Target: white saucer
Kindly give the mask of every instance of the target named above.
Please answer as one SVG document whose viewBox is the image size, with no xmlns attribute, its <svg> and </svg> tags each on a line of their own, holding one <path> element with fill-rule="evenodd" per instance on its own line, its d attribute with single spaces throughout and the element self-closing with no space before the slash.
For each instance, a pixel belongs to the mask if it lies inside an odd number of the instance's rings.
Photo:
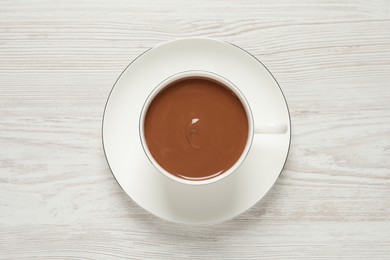
<svg viewBox="0 0 390 260">
<path fill-rule="evenodd" d="M 187 38 L 168 42 L 146 51 L 130 64 L 120 76 L 114 86 L 107 101 L 103 119 L 103 146 L 108 163 L 114 176 L 122 188 L 135 202 L 148 211 L 166 220 L 190 224 L 213 223 L 229 219 L 247 210 L 262 198 L 272 186 L 280 174 L 286 161 L 291 139 L 289 111 L 282 92 L 273 76 L 257 59 L 245 51 L 228 43 L 205 38 Z M 201 70 L 213 72 L 226 78 L 239 88 L 250 104 L 255 122 L 284 123 L 289 126 L 286 134 L 256 134 L 253 139 L 251 150 L 243 163 L 237 171 L 220 181 L 206 185 L 190 185 L 175 182 L 157 171 L 147 158 L 142 147 L 139 135 L 139 117 L 146 98 L 158 84 L 171 75 L 188 70 Z"/>
</svg>

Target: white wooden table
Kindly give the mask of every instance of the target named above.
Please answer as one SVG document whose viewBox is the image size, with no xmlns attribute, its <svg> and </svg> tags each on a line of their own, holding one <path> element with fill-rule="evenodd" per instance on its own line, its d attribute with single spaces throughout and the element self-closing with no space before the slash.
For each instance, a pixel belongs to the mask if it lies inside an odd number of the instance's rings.
<svg viewBox="0 0 390 260">
<path fill-rule="evenodd" d="M 316 259 L 320 258 L 353 259 L 390 259 L 390 1 L 211 1 L 207 0 L 187 1 L 174 0 L 166 1 L 9 1 L 0 1 L 0 259 L 234 259 Z M 267 66 L 278 80 L 286 96 L 291 111 L 293 136 L 290 154 L 284 171 L 274 187 L 260 203 L 235 219 L 212 226 L 188 226 L 169 223 L 148 214 L 124 194 L 112 176 L 105 160 L 101 142 L 101 120 L 106 99 L 115 80 L 130 61 L 147 49 L 167 40 L 190 36 L 204 36 L 229 41 L 251 52 Z"/>
</svg>

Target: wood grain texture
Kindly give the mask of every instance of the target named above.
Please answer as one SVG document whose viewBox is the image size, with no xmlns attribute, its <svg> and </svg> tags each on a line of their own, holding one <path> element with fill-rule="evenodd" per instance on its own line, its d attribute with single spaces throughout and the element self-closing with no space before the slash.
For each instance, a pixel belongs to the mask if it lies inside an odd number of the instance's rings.
<svg viewBox="0 0 390 260">
<path fill-rule="evenodd" d="M 390 259 L 390 1 L 251 1 L 181 1 L 177 0 L 161 1 L 8 1 L 0 2 L 0 259 L 314 259 Z M 290 155 L 283 173 L 274 187 L 260 203 L 235 219 L 211 226 L 187 226 L 168 223 L 145 212 L 123 193 L 112 176 L 105 160 L 101 144 L 101 121 L 105 101 L 115 80 L 130 61 L 147 49 L 161 42 L 185 36 L 206 36 L 228 41 L 245 48 L 262 61 L 278 80 L 286 96 L 291 111 L 293 136 Z"/>
</svg>

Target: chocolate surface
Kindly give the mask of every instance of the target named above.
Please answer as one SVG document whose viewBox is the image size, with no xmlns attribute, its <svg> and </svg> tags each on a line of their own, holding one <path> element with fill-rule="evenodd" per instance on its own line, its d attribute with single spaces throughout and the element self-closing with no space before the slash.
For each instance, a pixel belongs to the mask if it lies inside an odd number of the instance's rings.
<svg viewBox="0 0 390 260">
<path fill-rule="evenodd" d="M 204 78 L 187 78 L 172 83 L 158 93 L 151 103 L 146 114 L 144 126 L 147 145 L 152 155 L 161 167 L 170 173 L 178 177 L 190 180 L 202 180 L 212 178 L 223 173 L 233 166 L 242 154 L 248 138 L 248 121 L 246 112 L 239 98 L 229 89 L 220 83 Z"/>
</svg>

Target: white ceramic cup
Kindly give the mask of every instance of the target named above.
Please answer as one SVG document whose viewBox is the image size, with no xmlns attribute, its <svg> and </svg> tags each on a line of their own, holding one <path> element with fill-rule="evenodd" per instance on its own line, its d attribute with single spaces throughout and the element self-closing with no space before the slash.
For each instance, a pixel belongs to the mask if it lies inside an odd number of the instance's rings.
<svg viewBox="0 0 390 260">
<path fill-rule="evenodd" d="M 234 172 L 244 161 L 251 147 L 254 134 L 282 134 L 287 133 L 287 125 L 279 123 L 264 123 L 255 125 L 252 113 L 249 104 L 239 89 L 231 82 L 225 78 L 217 74 L 208 71 L 193 70 L 189 71 L 186 71 L 175 74 L 167 78 L 163 81 L 150 93 L 145 102 L 141 112 L 139 125 L 140 139 L 145 153 L 149 160 L 157 170 L 167 177 L 176 182 L 192 185 L 199 185 L 210 184 L 225 178 Z M 227 87 L 236 94 L 236 95 L 240 100 L 246 112 L 248 121 L 248 138 L 244 149 L 240 157 L 232 167 L 223 173 L 211 178 L 203 180 L 189 180 L 180 178 L 170 173 L 158 164 L 152 155 L 147 145 L 144 129 L 145 118 L 150 104 L 160 91 L 175 81 L 187 78 L 195 78 L 204 78 L 216 81 Z"/>
</svg>

